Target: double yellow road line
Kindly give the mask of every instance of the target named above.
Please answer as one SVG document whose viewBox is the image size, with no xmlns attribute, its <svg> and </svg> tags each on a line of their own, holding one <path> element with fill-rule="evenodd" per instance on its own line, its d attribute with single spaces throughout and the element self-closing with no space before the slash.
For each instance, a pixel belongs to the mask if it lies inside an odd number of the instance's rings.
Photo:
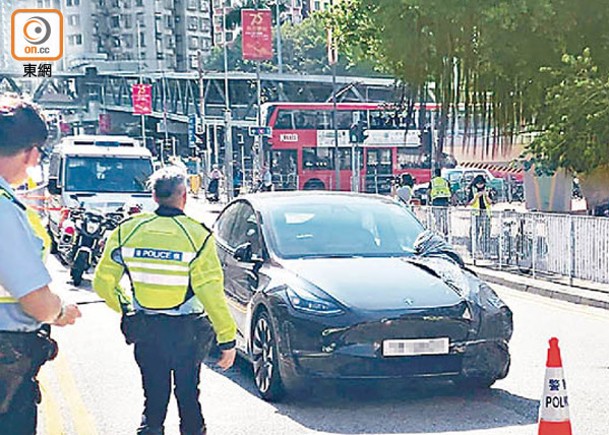
<svg viewBox="0 0 609 435">
<path fill-rule="evenodd" d="M 85 405 L 76 383 L 67 359 L 60 352 L 56 359 L 43 366 L 38 378 L 40 382 L 42 393 L 42 401 L 41 405 L 42 417 L 39 421 L 39 431 L 44 428 L 44 435 L 61 435 L 65 434 L 94 435 L 98 434 L 94 420 Z"/>
</svg>

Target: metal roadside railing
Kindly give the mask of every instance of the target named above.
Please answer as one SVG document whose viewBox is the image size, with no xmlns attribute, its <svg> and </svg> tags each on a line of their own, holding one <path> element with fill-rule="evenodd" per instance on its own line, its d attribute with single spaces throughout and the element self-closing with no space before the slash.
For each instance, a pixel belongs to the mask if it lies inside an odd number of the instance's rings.
<svg viewBox="0 0 609 435">
<path fill-rule="evenodd" d="M 609 284 L 609 218 L 532 212 L 500 211 L 487 212 L 458 207 L 414 207 L 413 211 L 426 228 L 443 235 L 462 256 L 465 262 L 471 264 L 528 274 L 534 277 L 553 278 L 567 278 L 572 285 L 574 279 L 589 281 L 602 284 Z"/>
</svg>

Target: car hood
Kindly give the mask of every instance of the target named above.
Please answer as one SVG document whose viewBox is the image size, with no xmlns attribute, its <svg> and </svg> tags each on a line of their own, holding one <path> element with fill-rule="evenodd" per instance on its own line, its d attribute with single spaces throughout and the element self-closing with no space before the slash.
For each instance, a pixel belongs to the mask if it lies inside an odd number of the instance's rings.
<svg viewBox="0 0 609 435">
<path fill-rule="evenodd" d="M 414 264 L 403 258 L 345 258 L 335 259 L 322 258 L 318 259 L 282 260 L 283 266 L 294 274 L 321 289 L 346 306 L 364 310 L 390 310 L 455 305 L 462 301 L 462 297 L 441 279 L 423 268 Z"/>
<path fill-rule="evenodd" d="M 124 205 L 141 205 L 143 211 L 153 211 L 157 206 L 153 199 L 151 194 L 141 193 L 143 194 L 117 193 L 98 193 L 94 194 L 86 193 L 81 194 L 77 193 L 68 193 L 65 204 L 69 207 L 77 207 L 82 204 L 85 209 L 95 209 L 103 212 L 114 211 Z"/>
</svg>

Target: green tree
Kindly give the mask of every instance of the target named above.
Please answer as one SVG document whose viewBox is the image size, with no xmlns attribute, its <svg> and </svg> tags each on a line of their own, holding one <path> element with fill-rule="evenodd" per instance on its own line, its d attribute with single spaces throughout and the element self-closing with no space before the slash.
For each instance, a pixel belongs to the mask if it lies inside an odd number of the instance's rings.
<svg viewBox="0 0 609 435">
<path fill-rule="evenodd" d="M 599 68 L 606 71 L 609 67 L 609 29 L 605 24 L 609 16 L 609 7 L 596 0 L 515 0 L 496 2 L 481 0 L 345 0 L 336 6 L 327 18 L 340 36 L 340 49 L 354 59 L 367 59 L 375 61 L 379 68 L 409 84 L 413 100 L 426 94 L 425 85 L 432 84 L 436 101 L 440 103 L 442 125 L 447 126 L 460 104 L 466 111 L 465 124 L 482 122 L 487 135 L 499 135 L 509 139 L 524 126 L 533 124 L 543 106 L 544 94 L 551 78 L 540 70 L 546 67 L 559 67 L 564 53 L 580 53 L 586 47 L 591 47 Z"/>
<path fill-rule="evenodd" d="M 327 59 L 326 34 L 325 22 L 318 14 L 306 19 L 296 26 L 285 22 L 281 27 L 282 41 L 282 52 L 284 67 L 284 72 L 298 74 L 327 74 L 331 72 Z M 242 40 L 240 34 L 228 48 L 228 68 L 232 71 L 254 72 L 256 68 L 256 62 L 242 60 Z M 337 74 L 362 75 L 366 76 L 379 74 L 373 70 L 371 61 L 353 62 L 346 57 L 341 57 L 337 66 Z M 213 71 L 224 71 L 224 56 L 222 47 L 215 47 L 205 64 L 205 69 Z M 277 72 L 277 53 L 275 49 L 273 61 L 261 62 L 261 70 L 268 72 Z"/>
<path fill-rule="evenodd" d="M 581 56 L 564 55 L 560 66 L 556 68 L 548 68 L 543 70 L 551 84 L 547 89 L 537 120 L 542 132 L 528 146 L 527 151 L 534 163 L 551 171 L 561 167 L 580 174 L 586 174 L 600 166 L 609 165 L 609 75 L 601 70 L 593 61 L 591 51 L 587 49 Z"/>
</svg>

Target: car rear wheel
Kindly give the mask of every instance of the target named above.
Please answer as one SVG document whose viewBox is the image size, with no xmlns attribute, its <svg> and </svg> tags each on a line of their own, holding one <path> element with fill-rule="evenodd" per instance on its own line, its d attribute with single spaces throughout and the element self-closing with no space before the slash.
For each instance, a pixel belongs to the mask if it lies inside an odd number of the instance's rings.
<svg viewBox="0 0 609 435">
<path fill-rule="evenodd" d="M 252 335 L 252 358 L 255 384 L 259 393 L 264 400 L 271 401 L 277 401 L 285 395 L 285 389 L 279 371 L 279 364 L 275 333 L 267 312 L 261 312 L 257 317 Z"/>
</svg>

